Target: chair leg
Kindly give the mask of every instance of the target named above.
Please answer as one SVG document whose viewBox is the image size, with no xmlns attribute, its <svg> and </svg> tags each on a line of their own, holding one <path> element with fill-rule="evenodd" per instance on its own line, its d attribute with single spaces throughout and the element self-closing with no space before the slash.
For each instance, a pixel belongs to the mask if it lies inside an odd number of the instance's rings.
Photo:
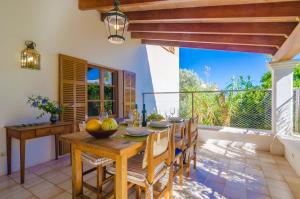
<svg viewBox="0 0 300 199">
<path fill-rule="evenodd" d="M 170 194 L 169 190 L 167 190 L 164 195 L 164 199 L 170 199 Z"/>
<path fill-rule="evenodd" d="M 104 173 L 104 168 L 102 166 L 98 166 L 97 169 L 97 187 L 98 191 L 97 195 L 97 199 L 101 199 L 102 191 L 103 181 L 104 175 L 103 177 Z"/>
<path fill-rule="evenodd" d="M 179 160 L 180 162 L 179 161 L 180 166 L 179 177 L 179 183 L 182 187 L 183 183 L 184 168 L 183 155 L 181 155 Z"/>
<path fill-rule="evenodd" d="M 197 161 L 197 157 L 196 146 L 195 144 L 194 151 L 194 169 L 198 168 L 197 167 L 196 163 Z"/>
<path fill-rule="evenodd" d="M 186 165 L 186 169 L 187 177 L 190 177 L 190 167 L 191 157 L 188 157 Z"/>
<path fill-rule="evenodd" d="M 141 187 L 137 185 L 135 185 L 136 193 L 136 199 L 141 199 Z"/>
<path fill-rule="evenodd" d="M 153 192 L 153 190 L 149 190 L 149 187 L 146 186 L 145 189 L 145 199 L 152 199 L 153 198 L 153 194 L 152 196 L 150 195 L 154 193 Z"/>
</svg>

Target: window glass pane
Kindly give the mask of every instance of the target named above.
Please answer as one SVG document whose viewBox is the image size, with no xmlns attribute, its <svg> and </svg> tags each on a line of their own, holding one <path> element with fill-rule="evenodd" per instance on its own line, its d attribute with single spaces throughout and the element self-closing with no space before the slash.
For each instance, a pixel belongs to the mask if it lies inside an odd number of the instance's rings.
<svg viewBox="0 0 300 199">
<path fill-rule="evenodd" d="M 99 84 L 100 74 L 100 70 L 97 68 L 88 68 L 87 77 L 88 84 L 89 83 L 95 83 Z"/>
<path fill-rule="evenodd" d="M 115 114 L 116 113 L 116 109 L 115 102 L 113 101 L 105 101 L 104 103 L 104 107 L 105 111 L 109 113 L 111 116 L 111 114 Z"/>
<path fill-rule="evenodd" d="M 114 100 L 114 88 L 109 86 L 105 86 L 104 89 L 104 99 L 107 100 Z"/>
<path fill-rule="evenodd" d="M 88 116 L 98 116 L 100 111 L 100 102 L 88 102 Z"/>
<path fill-rule="evenodd" d="M 99 100 L 100 98 L 100 89 L 99 85 L 95 84 L 88 84 L 88 100 Z"/>
<path fill-rule="evenodd" d="M 108 71 L 105 71 L 104 76 L 104 81 L 105 85 L 112 85 L 113 83 L 113 73 Z"/>
<path fill-rule="evenodd" d="M 100 70 L 97 68 L 88 68 L 87 78 L 88 88 L 88 100 L 99 100 L 100 98 L 100 88 L 99 84 L 100 74 Z"/>
</svg>

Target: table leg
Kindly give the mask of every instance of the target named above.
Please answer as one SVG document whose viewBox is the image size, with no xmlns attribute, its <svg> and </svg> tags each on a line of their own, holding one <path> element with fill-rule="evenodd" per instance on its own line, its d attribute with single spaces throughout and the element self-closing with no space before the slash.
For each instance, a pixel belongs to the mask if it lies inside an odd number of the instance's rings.
<svg viewBox="0 0 300 199">
<path fill-rule="evenodd" d="M 58 160 L 59 148 L 59 135 L 56 134 L 55 137 L 55 160 Z"/>
<path fill-rule="evenodd" d="M 73 146 L 72 147 L 72 189 L 73 197 L 71 198 L 75 199 L 79 198 L 83 193 L 82 172 L 82 166 L 81 155 L 81 151 L 75 148 L 77 147 Z"/>
<path fill-rule="evenodd" d="M 174 166 L 175 165 L 171 164 L 169 174 L 169 185 L 168 185 L 169 187 L 167 191 L 168 192 L 168 196 L 164 198 L 174 199 L 173 198 L 173 190 L 174 174 Z"/>
<path fill-rule="evenodd" d="M 127 157 L 119 156 L 118 156 L 116 160 L 116 166 L 115 189 L 115 193 L 116 199 L 126 199 L 128 198 L 127 181 Z"/>
<path fill-rule="evenodd" d="M 6 140 L 7 152 L 7 175 L 10 175 L 11 173 L 11 151 L 12 139 L 10 135 L 9 136 L 7 132 L 6 136 Z"/>
<path fill-rule="evenodd" d="M 25 147 L 26 141 L 27 140 L 21 139 L 20 140 L 20 183 L 23 184 L 25 179 L 25 155 L 26 153 L 25 154 L 26 145 Z"/>
</svg>

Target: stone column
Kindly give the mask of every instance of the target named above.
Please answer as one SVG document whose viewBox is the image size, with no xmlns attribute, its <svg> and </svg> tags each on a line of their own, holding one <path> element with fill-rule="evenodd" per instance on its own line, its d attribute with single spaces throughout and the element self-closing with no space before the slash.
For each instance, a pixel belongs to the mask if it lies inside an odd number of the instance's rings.
<svg viewBox="0 0 300 199">
<path fill-rule="evenodd" d="M 293 60 L 288 61 L 272 62 L 269 63 L 269 67 L 271 68 L 272 74 L 272 132 L 275 137 L 273 142 L 270 147 L 270 152 L 274 154 L 283 155 L 284 153 L 284 147 L 279 141 L 277 137 L 281 135 L 288 135 L 292 134 L 293 128 L 293 73 L 294 69 L 299 61 Z"/>
</svg>

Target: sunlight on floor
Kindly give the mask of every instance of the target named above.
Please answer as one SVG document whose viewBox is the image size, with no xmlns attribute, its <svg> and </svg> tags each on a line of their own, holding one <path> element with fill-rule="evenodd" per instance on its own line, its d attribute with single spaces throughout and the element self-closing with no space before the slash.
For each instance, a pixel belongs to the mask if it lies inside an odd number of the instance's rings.
<svg viewBox="0 0 300 199">
<path fill-rule="evenodd" d="M 300 179 L 284 158 L 280 156 L 274 156 L 269 153 L 256 151 L 254 149 L 254 145 L 248 143 L 236 142 L 221 140 L 210 140 L 199 145 L 198 152 L 197 170 L 191 169 L 191 177 L 185 178 L 183 186 L 178 185 L 176 179 L 174 185 L 174 199 L 195 199 L 218 198 L 243 199 L 268 199 L 266 198 L 281 199 L 300 198 Z M 11 177 L 4 176 L 0 177 L 0 199 L 27 199 L 42 198 L 65 199 L 71 198 L 72 185 L 71 180 L 71 168 L 68 155 L 56 161 L 52 161 L 26 169 L 26 179 L 24 185 L 19 185 L 19 173 L 14 173 Z M 96 179 L 95 172 L 84 177 L 85 180 L 92 184 L 96 184 Z M 109 192 L 113 187 L 113 182 L 104 187 L 105 192 Z M 95 194 L 85 190 L 85 194 L 92 198 L 96 198 Z M 129 190 L 130 198 L 135 198 L 134 190 Z"/>
</svg>

